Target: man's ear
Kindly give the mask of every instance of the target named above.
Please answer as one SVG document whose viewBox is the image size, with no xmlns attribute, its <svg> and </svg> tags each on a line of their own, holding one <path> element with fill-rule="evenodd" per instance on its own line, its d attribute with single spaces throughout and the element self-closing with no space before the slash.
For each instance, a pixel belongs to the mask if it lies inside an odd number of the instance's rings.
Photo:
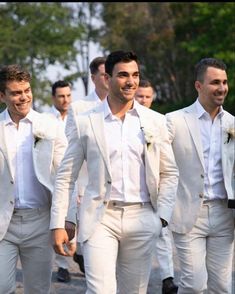
<svg viewBox="0 0 235 294">
<path fill-rule="evenodd" d="M 1 103 L 5 103 L 5 101 L 3 97 L 4 97 L 3 91 L 2 93 L 0 90 L 0 101 Z"/>
<path fill-rule="evenodd" d="M 198 92 L 201 88 L 201 85 L 200 81 L 195 81 L 195 88 Z"/>
<path fill-rule="evenodd" d="M 107 73 L 105 73 L 104 78 L 107 83 L 108 81 L 110 77 L 111 76 Z"/>
</svg>

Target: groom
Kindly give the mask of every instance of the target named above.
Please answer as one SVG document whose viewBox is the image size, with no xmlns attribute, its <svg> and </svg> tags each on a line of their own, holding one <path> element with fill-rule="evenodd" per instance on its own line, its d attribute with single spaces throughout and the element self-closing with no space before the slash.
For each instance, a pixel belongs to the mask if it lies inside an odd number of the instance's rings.
<svg viewBox="0 0 235 294">
<path fill-rule="evenodd" d="M 69 136 L 69 145 L 58 171 L 51 213 L 51 227 L 53 231 L 55 252 L 65 255 L 63 245 L 67 237 L 63 224 L 72 190 L 82 164 L 86 159 L 88 174 L 88 181 L 80 208 L 79 240 L 82 244 L 84 256 L 87 287 L 87 294 L 94 293 L 111 294 L 116 293 L 118 287 L 120 293 L 146 293 L 151 267 L 151 262 L 157 238 L 162 228 L 170 221 L 178 180 L 178 172 L 169 140 L 164 116 L 138 104 L 134 100 L 134 96 L 139 84 L 139 67 L 137 57 L 133 52 L 115 51 L 108 56 L 105 65 L 105 75 L 109 88 L 108 97 L 99 105 L 86 113 L 79 114 Z"/>
</svg>

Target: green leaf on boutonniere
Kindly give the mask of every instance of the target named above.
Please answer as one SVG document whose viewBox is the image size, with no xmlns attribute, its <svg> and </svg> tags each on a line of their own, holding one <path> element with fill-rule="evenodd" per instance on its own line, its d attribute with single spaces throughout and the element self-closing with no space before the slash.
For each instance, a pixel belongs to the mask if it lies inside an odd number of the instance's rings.
<svg viewBox="0 0 235 294">
<path fill-rule="evenodd" d="M 35 137 L 34 140 L 34 148 L 35 148 L 37 143 L 42 139 L 38 137 Z"/>
</svg>

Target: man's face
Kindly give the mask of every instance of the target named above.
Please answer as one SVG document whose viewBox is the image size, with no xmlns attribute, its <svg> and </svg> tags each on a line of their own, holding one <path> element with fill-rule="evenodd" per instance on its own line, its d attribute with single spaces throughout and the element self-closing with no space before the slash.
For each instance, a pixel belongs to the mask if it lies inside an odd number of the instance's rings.
<svg viewBox="0 0 235 294">
<path fill-rule="evenodd" d="M 98 72 L 94 74 L 91 75 L 92 80 L 95 85 L 95 88 L 99 90 L 106 91 L 108 91 L 108 86 L 107 82 L 105 78 L 105 66 L 106 65 L 102 64 L 98 67 Z"/>
<path fill-rule="evenodd" d="M 228 92 L 228 90 L 227 75 L 225 71 L 217 68 L 212 67 L 208 67 L 206 72 L 205 73 L 204 77 L 203 82 L 197 81 L 195 83 L 195 87 L 198 92 L 199 96 L 199 100 L 203 106 L 212 109 L 216 108 L 222 105 Z"/>
<path fill-rule="evenodd" d="M 108 82 L 109 86 L 109 95 L 114 99 L 120 103 L 120 102 L 125 104 L 126 103 L 134 99 L 134 96 L 139 84 L 139 71 L 138 64 L 134 61 L 130 61 L 132 62 L 120 62 L 115 65 L 113 69 L 112 76 L 107 75 Z"/>
<path fill-rule="evenodd" d="M 53 103 L 56 109 L 61 113 L 65 113 L 67 112 L 69 107 L 72 100 L 71 90 L 69 86 L 67 87 L 60 87 L 56 88 L 56 91 L 54 96 L 52 96 Z"/>
<path fill-rule="evenodd" d="M 17 123 L 29 113 L 32 104 L 32 100 L 33 98 L 31 90 L 30 83 L 26 81 L 12 81 L 7 83 L 5 92 L 0 92 L 0 97 L 2 101 L 6 104 L 10 115 L 12 120 Z"/>
<path fill-rule="evenodd" d="M 136 92 L 135 95 L 135 99 L 142 105 L 146 107 L 150 108 L 153 100 L 153 95 L 154 93 L 152 87 L 139 87 Z"/>
</svg>

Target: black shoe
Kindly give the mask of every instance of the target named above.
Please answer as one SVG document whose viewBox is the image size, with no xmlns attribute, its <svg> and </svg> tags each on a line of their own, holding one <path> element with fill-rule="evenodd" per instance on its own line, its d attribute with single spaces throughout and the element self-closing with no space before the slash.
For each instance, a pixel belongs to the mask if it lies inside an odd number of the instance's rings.
<svg viewBox="0 0 235 294">
<path fill-rule="evenodd" d="M 66 283 L 70 281 L 71 280 L 69 271 L 66 269 L 59 267 L 57 274 L 57 279 L 58 281 Z"/>
<path fill-rule="evenodd" d="M 84 260 L 82 255 L 80 255 L 75 252 L 73 256 L 73 260 L 78 264 L 81 271 L 82 272 L 85 274 Z"/>
<path fill-rule="evenodd" d="M 178 290 L 178 286 L 174 284 L 173 279 L 174 278 L 171 277 L 164 279 L 162 285 L 162 294 L 176 294 Z"/>
</svg>

